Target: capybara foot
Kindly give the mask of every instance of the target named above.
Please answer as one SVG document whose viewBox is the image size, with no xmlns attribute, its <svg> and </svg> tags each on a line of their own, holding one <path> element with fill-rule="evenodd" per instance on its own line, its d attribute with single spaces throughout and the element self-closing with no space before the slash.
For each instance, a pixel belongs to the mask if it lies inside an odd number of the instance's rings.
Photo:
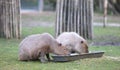
<svg viewBox="0 0 120 70">
<path fill-rule="evenodd" d="M 48 61 L 43 57 L 41 57 L 39 58 L 42 63 L 46 63 Z"/>
</svg>

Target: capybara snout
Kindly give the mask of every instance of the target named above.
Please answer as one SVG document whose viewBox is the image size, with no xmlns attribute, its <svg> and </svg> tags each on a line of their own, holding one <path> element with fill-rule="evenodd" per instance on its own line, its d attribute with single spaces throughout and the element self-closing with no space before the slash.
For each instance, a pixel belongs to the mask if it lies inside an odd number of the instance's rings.
<svg viewBox="0 0 120 70">
<path fill-rule="evenodd" d="M 82 51 L 81 49 L 82 53 L 89 53 L 88 46 L 87 42 L 85 41 L 81 41 Z"/>
<path fill-rule="evenodd" d="M 63 44 L 59 45 L 57 50 L 55 50 L 56 53 L 60 53 L 56 55 L 70 55 L 70 53 L 68 49 L 69 48 L 67 48 L 64 46 L 61 45 Z M 61 52 L 62 51 L 64 52 Z"/>
</svg>

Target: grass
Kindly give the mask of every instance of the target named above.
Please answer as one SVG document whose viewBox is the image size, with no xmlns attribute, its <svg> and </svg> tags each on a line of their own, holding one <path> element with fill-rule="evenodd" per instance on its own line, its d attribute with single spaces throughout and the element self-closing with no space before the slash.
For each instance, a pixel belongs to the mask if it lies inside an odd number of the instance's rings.
<svg viewBox="0 0 120 70">
<path fill-rule="evenodd" d="M 120 70 L 120 66 L 119 68 L 120 63 L 120 59 L 115 60 L 117 59 L 106 58 L 105 56 L 115 57 L 118 58 L 120 57 L 120 53 L 119 51 L 120 47 L 118 46 L 101 46 L 103 47 L 90 46 L 89 49 L 90 51 L 94 51 L 101 50 L 105 51 L 105 55 L 101 58 L 97 58 L 83 59 L 70 62 L 56 62 L 56 63 L 54 62 L 42 63 L 38 61 L 34 61 L 24 62 L 16 60 L 18 59 L 18 46 L 20 42 L 23 39 L 18 40 L 14 39 L 5 40 L 7 39 L 0 38 L 0 70 Z M 52 33 L 50 34 L 54 35 L 54 28 L 50 27 L 38 27 L 28 28 L 24 27 L 22 33 L 23 31 L 23 38 L 31 34 L 41 33 L 45 32 Z M 104 29 L 99 27 L 95 27 L 94 30 L 95 36 L 99 36 L 97 37 L 104 35 L 110 35 L 115 34 L 115 36 L 120 37 L 119 32 L 119 28 L 108 28 Z M 111 29 L 113 30 L 110 30 Z"/>
<path fill-rule="evenodd" d="M 120 66 L 119 68 L 120 62 L 120 53 L 119 51 L 120 47 L 118 46 L 90 46 L 89 49 L 91 51 L 97 51 L 101 50 L 106 52 L 102 58 L 95 58 L 83 59 L 70 62 L 54 62 L 42 63 L 39 61 L 32 61 L 26 62 L 18 61 L 18 46 L 21 41 L 23 38 L 29 35 L 39 33 L 47 32 L 53 35 L 54 37 L 54 28 L 52 27 L 43 27 L 39 26 L 33 27 L 28 27 L 27 25 L 30 24 L 44 22 L 46 21 L 47 22 L 53 23 L 55 19 L 55 13 L 47 13 L 47 16 L 46 13 L 38 14 L 36 13 L 35 12 L 33 16 L 30 12 L 30 14 L 22 14 L 22 23 L 26 25 L 24 26 L 23 25 L 22 35 L 22 39 L 19 39 L 21 40 L 11 39 L 5 40 L 7 39 L 0 38 L 0 70 L 120 70 Z M 94 27 L 94 37 L 93 41 L 99 42 L 103 41 L 107 42 L 106 41 L 120 42 L 120 28 L 118 27 L 108 27 L 104 28 L 100 27 Z M 101 17 L 99 18 L 96 16 L 100 16 L 102 15 L 95 14 L 95 21 L 100 22 L 102 18 Z M 109 22 L 119 22 L 119 20 L 116 21 L 117 20 L 112 20 L 108 18 L 108 19 L 112 21 Z M 116 58 L 115 59 L 111 58 L 107 58 L 107 56 L 112 57 Z M 119 18 L 115 16 L 115 19 L 117 18 L 120 19 Z"/>
<path fill-rule="evenodd" d="M 107 28 L 99 27 L 94 27 L 94 30 L 95 36 L 99 36 L 108 35 L 115 35 L 120 37 L 120 31 L 119 33 L 120 27 L 105 27 Z M 101 31 L 102 31 L 102 32 L 101 33 Z"/>
<path fill-rule="evenodd" d="M 94 51 L 100 51 L 101 50 L 105 52 L 105 55 L 115 57 L 120 57 L 120 53 L 119 50 L 120 52 L 120 47 L 118 46 L 101 46 L 95 47 L 97 46 L 92 46 L 92 48 L 91 46 L 89 50 Z"/>
<path fill-rule="evenodd" d="M 115 23 L 120 24 L 120 19 L 119 21 L 120 17 L 120 16 L 114 15 L 107 15 L 107 20 L 108 24 L 111 23 Z M 94 16 L 94 22 L 99 22 L 103 23 L 104 18 L 103 17 L 103 13 L 99 13 L 95 12 L 93 18 Z"/>
<path fill-rule="evenodd" d="M 60 69 L 65 70 L 80 70 L 78 69 L 85 70 L 97 70 L 95 69 L 100 70 L 118 70 L 120 69 L 119 64 L 120 66 L 120 61 L 110 59 L 104 58 L 106 57 L 98 58 L 85 59 L 69 62 L 61 63 L 57 62 L 57 63 L 52 62 L 44 63 L 46 64 L 41 63 L 38 61 L 22 62 L 17 60 L 18 51 L 18 47 L 17 47 L 20 41 L 21 40 L 13 40 L 15 39 L 10 40 L 0 39 L 0 42 L 2 42 L 0 46 L 1 50 L 0 48 L 0 69 L 3 70 L 42 70 L 40 69 L 45 70 L 62 70 Z M 102 50 L 106 52 L 105 55 L 106 56 L 112 56 L 119 57 L 120 53 L 119 51 L 120 47 L 113 47 L 107 46 L 109 47 L 90 47 L 90 50 Z"/>
<path fill-rule="evenodd" d="M 22 14 L 22 21 L 27 23 L 28 22 L 32 20 L 32 22 L 36 21 L 34 22 L 41 22 L 39 21 L 44 22 L 47 20 L 49 22 L 53 22 L 55 19 L 55 15 L 56 17 L 55 12 L 43 12 L 41 13 L 34 13 Z M 46 16 L 46 14 L 47 14 L 47 15 Z"/>
<path fill-rule="evenodd" d="M 32 22 L 38 22 L 38 23 L 41 22 L 45 22 L 47 20 L 49 22 L 54 22 L 56 18 L 56 16 L 55 12 L 45 12 L 41 13 L 31 13 L 25 14 L 27 13 L 23 14 L 22 15 L 22 20 L 23 22 L 28 23 L 28 22 L 32 20 Z M 108 15 L 107 18 L 107 22 L 110 23 L 118 23 L 119 25 L 120 21 L 119 18 L 120 20 L 120 16 L 110 15 Z M 95 11 L 93 18 L 94 16 L 94 22 L 99 22 L 103 23 L 104 17 L 103 19 L 103 14 L 97 13 Z M 46 14 L 47 14 L 47 15 L 46 16 Z M 30 23 L 31 23 L 31 22 L 30 22 Z"/>
<path fill-rule="evenodd" d="M 33 28 L 28 27 L 24 27 L 22 33 L 23 34 L 22 37 L 26 37 L 28 35 L 41 33 L 47 32 L 53 35 L 54 37 L 54 28 L 52 27 L 31 27 Z"/>
<path fill-rule="evenodd" d="M 99 27 L 94 27 L 94 39 L 92 40 L 100 42 L 101 40 L 101 42 L 106 41 L 106 42 L 109 41 L 116 42 L 120 42 L 120 27 L 105 27 L 107 28 Z"/>
</svg>

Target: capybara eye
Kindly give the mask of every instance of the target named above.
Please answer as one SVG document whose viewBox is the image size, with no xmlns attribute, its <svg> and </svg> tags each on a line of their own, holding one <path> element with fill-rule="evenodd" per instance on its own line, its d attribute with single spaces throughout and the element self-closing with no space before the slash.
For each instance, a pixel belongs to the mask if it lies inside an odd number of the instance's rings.
<svg viewBox="0 0 120 70">
<path fill-rule="evenodd" d="M 80 42 L 83 43 L 83 41 Z"/>
</svg>

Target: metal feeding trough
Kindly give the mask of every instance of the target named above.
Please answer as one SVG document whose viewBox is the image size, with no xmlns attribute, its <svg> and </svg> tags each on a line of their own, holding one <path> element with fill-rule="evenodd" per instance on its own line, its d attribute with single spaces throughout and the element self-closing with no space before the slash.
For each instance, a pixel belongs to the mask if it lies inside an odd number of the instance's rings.
<svg viewBox="0 0 120 70">
<path fill-rule="evenodd" d="M 97 51 L 88 53 L 80 54 L 72 54 L 68 56 L 62 56 L 54 55 L 52 56 L 53 60 L 53 61 L 58 62 L 64 62 L 76 60 L 86 58 L 95 58 L 102 57 L 104 53 L 103 51 Z"/>
</svg>

